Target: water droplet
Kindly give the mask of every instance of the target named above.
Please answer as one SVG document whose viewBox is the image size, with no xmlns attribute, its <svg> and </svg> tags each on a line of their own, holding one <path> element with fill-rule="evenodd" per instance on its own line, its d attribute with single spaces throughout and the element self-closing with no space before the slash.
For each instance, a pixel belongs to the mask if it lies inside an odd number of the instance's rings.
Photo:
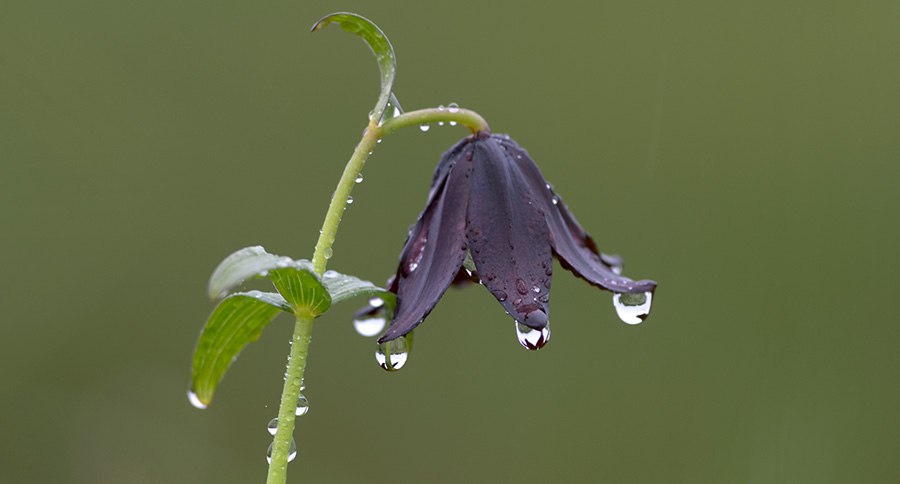
<svg viewBox="0 0 900 484">
<path fill-rule="evenodd" d="M 382 316 L 367 316 L 369 315 L 353 319 L 354 328 L 360 336 L 369 337 L 373 337 L 380 333 L 386 325 L 386 318 Z"/>
<path fill-rule="evenodd" d="M 419 128 L 422 132 L 426 132 L 429 131 L 430 127 L 430 125 L 426 124 L 421 124 L 419 127 Z"/>
<path fill-rule="evenodd" d="M 192 406 L 198 409 L 206 409 L 207 405 L 202 402 L 195 392 L 192 389 L 187 392 L 187 396 L 189 401 Z"/>
<path fill-rule="evenodd" d="M 537 285 L 536 285 L 532 287 L 533 292 L 538 293 L 542 292 L 541 291 L 541 288 Z"/>
<path fill-rule="evenodd" d="M 641 324 L 647 318 L 650 312 L 652 300 L 652 292 L 646 292 L 637 294 L 619 293 L 613 294 L 613 303 L 619 317 L 624 322 L 631 325 Z"/>
<path fill-rule="evenodd" d="M 359 173 L 355 179 L 355 183 L 357 183 L 358 184 L 363 182 L 364 178 L 362 174 L 363 173 Z"/>
<path fill-rule="evenodd" d="M 332 257 L 333 253 L 333 249 L 330 247 L 323 249 L 323 254 L 325 258 L 325 259 L 329 259 Z"/>
<path fill-rule="evenodd" d="M 459 112 L 459 107 L 457 103 L 453 102 L 449 104 L 447 108 L 450 113 L 455 113 Z"/>
<path fill-rule="evenodd" d="M 508 297 L 507 293 L 501 290 L 496 290 L 491 292 L 498 301 L 502 302 L 506 301 Z"/>
<path fill-rule="evenodd" d="M 438 109 L 439 111 L 443 111 L 445 110 L 445 106 L 443 105 L 439 105 Z"/>
<path fill-rule="evenodd" d="M 274 436 L 277 432 L 278 424 L 278 418 L 276 417 L 277 418 L 273 418 L 268 422 L 267 426 L 267 430 L 269 434 Z"/>
<path fill-rule="evenodd" d="M 418 265 L 418 263 L 416 262 L 410 262 L 408 266 L 408 271 L 411 272 L 415 271 L 417 269 Z"/>
<path fill-rule="evenodd" d="M 378 308 L 384 305 L 384 301 L 382 298 L 378 297 L 371 297 L 368 304 L 374 308 Z"/>
<path fill-rule="evenodd" d="M 439 127 L 444 126 L 444 122 L 442 121 L 438 121 L 438 123 L 437 123 Z"/>
<path fill-rule="evenodd" d="M 528 290 L 526 286 L 526 284 L 523 279 L 518 279 L 516 280 L 516 284 L 517 292 L 522 295 L 523 295 L 527 294 Z"/>
<path fill-rule="evenodd" d="M 523 347 L 530 350 L 536 350 L 540 349 L 546 345 L 550 338 L 550 330 L 549 325 L 540 330 L 532 328 L 516 321 L 515 325 L 518 340 Z"/>
<path fill-rule="evenodd" d="M 449 125 L 452 126 L 456 126 L 458 124 L 457 121 L 451 121 L 453 120 L 449 121 Z"/>
<path fill-rule="evenodd" d="M 353 197 L 349 195 L 346 202 L 348 205 L 353 203 Z"/>
<path fill-rule="evenodd" d="M 298 396 L 297 405 L 295 411 L 295 416 L 301 416 L 306 414 L 309 410 L 309 403 L 306 397 L 302 393 Z"/>
<path fill-rule="evenodd" d="M 382 138 L 378 138 L 376 141 L 377 144 L 381 144 L 383 140 Z"/>
<path fill-rule="evenodd" d="M 559 199 L 558 197 L 554 195 L 551 200 L 552 200 L 553 205 L 557 205 L 559 203 Z"/>
<path fill-rule="evenodd" d="M 292 462 L 296 458 L 297 454 L 297 448 L 295 440 L 292 438 L 289 449 L 288 454 L 287 461 Z M 272 458 L 273 444 L 269 445 L 266 456 L 267 462 L 271 464 Z"/>
<path fill-rule="evenodd" d="M 408 358 L 409 350 L 408 342 L 406 337 L 399 337 L 399 338 L 383 343 L 377 345 L 375 356 L 378 363 L 382 368 L 388 371 L 395 371 L 401 369 L 406 363 Z"/>
</svg>

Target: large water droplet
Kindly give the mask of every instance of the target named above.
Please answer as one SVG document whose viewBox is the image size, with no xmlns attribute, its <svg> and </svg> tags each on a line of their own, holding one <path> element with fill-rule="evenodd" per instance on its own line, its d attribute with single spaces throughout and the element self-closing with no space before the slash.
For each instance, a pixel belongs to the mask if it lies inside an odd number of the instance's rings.
<svg viewBox="0 0 900 484">
<path fill-rule="evenodd" d="M 457 103 L 453 102 L 449 104 L 447 108 L 450 113 L 455 113 L 459 112 L 459 107 Z"/>
<path fill-rule="evenodd" d="M 355 183 L 362 183 L 364 179 L 362 173 L 359 173 L 355 179 Z"/>
<path fill-rule="evenodd" d="M 273 418 L 268 422 L 267 426 L 267 430 L 269 434 L 274 436 L 277 432 L 278 426 L 278 418 L 276 417 L 277 418 Z"/>
<path fill-rule="evenodd" d="M 365 315 L 353 320 L 354 329 L 362 336 L 367 337 L 373 337 L 380 333 L 384 328 L 386 324 L 386 317 L 375 315 Z"/>
<path fill-rule="evenodd" d="M 619 293 L 613 294 L 613 303 L 619 317 L 624 322 L 631 325 L 641 324 L 647 318 L 651 310 L 652 296 L 652 292 L 646 292 L 637 294 Z"/>
<path fill-rule="evenodd" d="M 388 371 L 395 371 L 401 369 L 406 363 L 408 358 L 409 350 L 408 342 L 406 337 L 399 337 L 399 338 L 383 343 L 377 345 L 375 356 L 377 361 L 382 368 Z"/>
<path fill-rule="evenodd" d="M 207 405 L 202 402 L 195 392 L 192 389 L 187 392 L 187 396 L 189 401 L 192 406 L 198 409 L 206 409 Z"/>
<path fill-rule="evenodd" d="M 532 328 L 516 321 L 515 325 L 518 340 L 523 347 L 530 350 L 536 350 L 540 349 L 546 345 L 550 338 L 550 331 L 549 324 L 540 330 Z"/>
<path fill-rule="evenodd" d="M 430 127 L 430 125 L 428 124 L 421 124 L 419 127 L 419 128 L 422 132 L 426 132 L 429 131 Z"/>
<path fill-rule="evenodd" d="M 292 438 L 289 449 L 288 454 L 287 461 L 290 462 L 296 458 L 297 454 L 297 448 L 295 440 Z M 271 464 L 272 458 L 273 444 L 269 445 L 266 456 L 267 462 Z"/>
<path fill-rule="evenodd" d="M 330 247 L 323 249 L 323 254 L 326 259 L 330 259 L 332 257 L 333 253 L 333 249 Z"/>
<path fill-rule="evenodd" d="M 306 397 L 302 393 L 298 396 L 297 405 L 295 411 L 295 416 L 301 416 L 306 414 L 309 410 L 309 403 Z"/>
</svg>

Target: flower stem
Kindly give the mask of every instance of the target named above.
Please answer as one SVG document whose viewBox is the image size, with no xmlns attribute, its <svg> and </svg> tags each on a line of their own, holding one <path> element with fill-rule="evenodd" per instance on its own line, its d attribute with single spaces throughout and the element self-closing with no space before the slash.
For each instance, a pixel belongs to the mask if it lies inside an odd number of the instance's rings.
<svg viewBox="0 0 900 484">
<path fill-rule="evenodd" d="M 399 129 L 410 126 L 418 126 L 432 122 L 456 122 L 462 125 L 470 128 L 473 133 L 481 131 L 489 132 L 490 128 L 484 118 L 477 113 L 468 109 L 446 108 L 431 108 L 407 112 L 384 122 L 380 128 L 383 136 L 391 133 Z"/>
<path fill-rule="evenodd" d="M 417 126 L 425 123 L 442 121 L 447 122 L 456 122 L 471 129 L 473 133 L 490 130 L 486 121 L 477 113 L 468 109 L 429 108 L 405 113 L 385 121 L 379 126 L 375 120 L 371 120 L 345 168 L 332 197 L 315 249 L 312 261 L 315 271 L 321 275 L 325 270 L 342 216 L 356 180 L 368 157 L 375 148 L 379 139 L 404 127 Z"/>
<path fill-rule="evenodd" d="M 472 132 L 489 131 L 488 123 L 475 112 L 464 109 L 430 108 L 401 114 L 379 125 L 374 119 L 370 121 L 361 139 L 346 165 L 333 195 L 323 223 L 312 260 L 314 269 L 320 276 L 324 273 L 327 265 L 346 204 L 358 177 L 369 155 L 375 148 L 380 138 L 404 127 L 420 125 L 424 123 L 443 121 L 448 122 L 454 121 L 470 128 Z M 287 460 L 295 424 L 296 408 L 306 363 L 314 318 L 298 313 L 279 409 L 277 430 L 274 438 L 267 480 L 267 484 L 286 484 Z"/>
<path fill-rule="evenodd" d="M 327 259 L 331 257 L 332 248 L 341 219 L 356 180 L 364 165 L 368 156 L 374 149 L 381 135 L 380 130 L 375 120 L 370 120 L 362 138 L 355 149 L 345 168 L 334 192 L 322 226 L 313 257 L 312 261 L 315 271 L 320 275 L 324 273 L 327 263 Z"/>
<path fill-rule="evenodd" d="M 267 480 L 267 484 L 285 484 L 287 475 L 287 465 L 295 422 L 297 402 L 300 394 L 314 319 L 310 317 L 297 315 L 289 360 L 278 413 L 278 424 L 272 447 L 271 458 Z"/>
</svg>

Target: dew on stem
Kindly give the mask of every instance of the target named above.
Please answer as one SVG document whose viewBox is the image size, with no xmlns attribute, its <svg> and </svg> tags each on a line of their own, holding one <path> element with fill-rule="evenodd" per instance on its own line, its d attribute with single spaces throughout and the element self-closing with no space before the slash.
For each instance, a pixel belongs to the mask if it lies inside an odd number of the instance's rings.
<svg viewBox="0 0 900 484">
<path fill-rule="evenodd" d="M 288 462 L 292 462 L 296 458 L 297 454 L 297 448 L 295 440 L 292 437 L 290 444 L 287 459 Z M 266 455 L 266 459 L 269 464 L 273 463 L 272 462 L 272 455 L 273 451 L 274 443 L 269 445 Z"/>
<path fill-rule="evenodd" d="M 307 398 L 301 393 L 298 397 L 295 413 L 296 416 L 301 416 L 306 414 L 309 410 L 309 403 Z"/>
</svg>

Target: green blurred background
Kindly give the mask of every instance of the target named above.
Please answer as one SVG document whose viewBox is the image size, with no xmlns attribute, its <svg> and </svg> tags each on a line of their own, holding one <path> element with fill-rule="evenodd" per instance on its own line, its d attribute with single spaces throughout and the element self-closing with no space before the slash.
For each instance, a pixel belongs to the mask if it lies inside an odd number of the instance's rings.
<svg viewBox="0 0 900 484">
<path fill-rule="evenodd" d="M 298 422 L 299 459 L 290 465 L 291 482 L 900 483 L 898 311 L 900 174 L 900 3 L 892 0 L 865 2 L 554 2 L 538 8 L 517 2 L 288 2 L 106 1 L 54 2 L 11 0 L 0 5 L 0 395 L 0 482 L 133 483 L 262 483 L 265 475 L 266 423 L 276 412 L 291 321 L 282 315 L 232 368 L 208 411 L 194 410 L 185 399 L 193 344 L 212 306 L 204 294 L 207 276 L 224 255 L 258 243 L 277 253 L 309 258 L 332 189 L 364 126 L 378 89 L 375 62 L 359 40 L 336 29 L 307 34 L 314 20 L 334 10 L 354 10 L 375 20 L 392 39 L 399 57 L 398 97 L 407 110 L 455 102 L 478 111 L 528 149 L 603 250 L 625 255 L 627 275 L 660 281 L 652 317 L 638 328 L 620 323 L 606 294 L 558 269 L 553 288 L 553 341 L 539 353 L 522 350 L 501 307 L 481 287 L 449 292 L 419 331 L 407 369 L 388 375 L 373 360 L 374 341 L 356 335 L 349 320 L 356 305 L 337 306 L 316 325 L 306 383 L 312 411 Z M 425 134 L 413 129 L 389 137 L 370 160 L 340 232 L 330 267 L 381 282 L 393 271 L 407 228 L 422 208 L 434 163 L 465 130 L 435 127 Z"/>
</svg>

